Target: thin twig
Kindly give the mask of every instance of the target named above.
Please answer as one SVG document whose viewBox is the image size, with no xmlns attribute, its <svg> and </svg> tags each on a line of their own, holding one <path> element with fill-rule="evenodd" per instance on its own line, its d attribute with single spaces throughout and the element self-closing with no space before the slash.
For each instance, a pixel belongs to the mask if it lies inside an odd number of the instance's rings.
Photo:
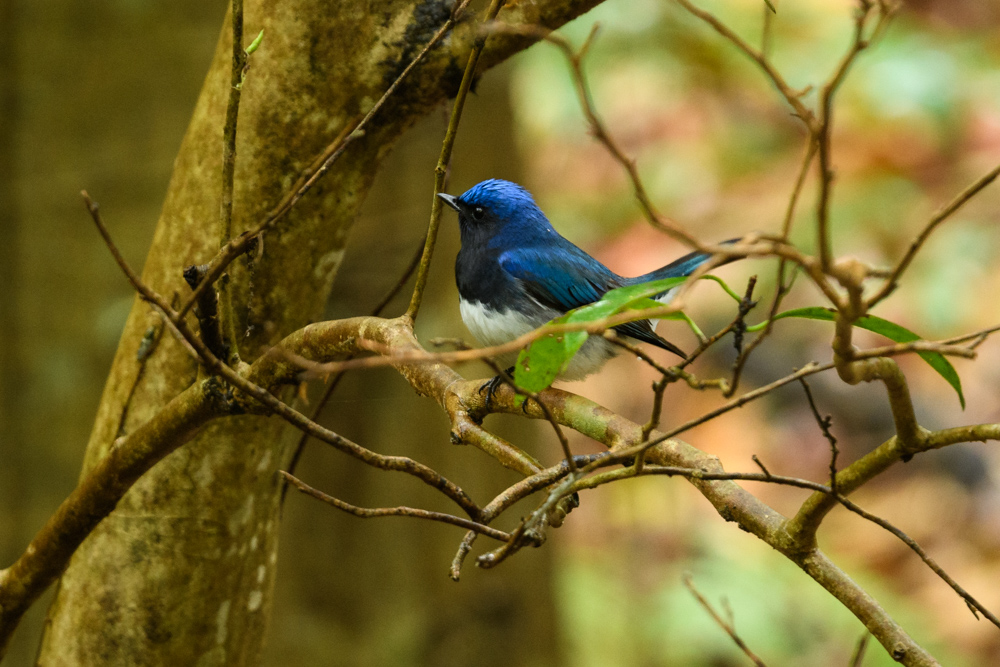
<svg viewBox="0 0 1000 667">
<path fill-rule="evenodd" d="M 885 520 L 867 511 L 841 496 L 837 496 L 837 499 L 844 507 L 878 525 L 898 538 L 919 556 L 924 563 L 953 589 L 964 601 L 974 616 L 978 619 L 977 611 L 987 618 L 991 623 L 1000 628 L 1000 619 L 986 608 L 962 587 L 928 555 L 920 545 L 901 530 Z"/>
<path fill-rule="evenodd" d="M 389 304 L 399 293 L 419 266 L 423 253 L 426 242 L 426 236 L 418 246 L 409 264 L 394 286 L 390 289 L 374 308 L 370 313 L 374 316 L 379 316 Z"/>
<path fill-rule="evenodd" d="M 305 483 L 291 474 L 283 470 L 278 472 L 285 481 L 294 486 L 303 493 L 360 518 L 375 518 L 391 516 L 411 517 L 450 524 L 502 541 L 509 540 L 512 535 L 474 521 L 448 514 L 403 506 L 388 508 L 363 508 L 353 505 L 324 493 Z"/>
<path fill-rule="evenodd" d="M 863 40 L 864 28 L 871 11 L 871 5 L 862 2 L 856 13 L 854 36 L 851 46 L 821 91 L 819 122 L 814 134 L 818 145 L 819 165 L 819 193 L 817 197 L 816 231 L 821 265 L 824 272 L 829 272 L 832 266 L 832 251 L 829 230 L 829 215 L 832 186 L 834 176 L 831 165 L 831 153 L 830 138 L 832 126 L 833 99 L 849 68 L 866 44 Z"/>
<path fill-rule="evenodd" d="M 966 203 L 996 179 L 1000 173 L 1000 164 L 989 172 L 968 186 L 947 204 L 942 207 L 932 216 L 923 229 L 912 242 L 904 255 L 894 269 L 881 290 L 868 299 L 868 308 L 872 307 L 883 300 L 895 290 L 903 273 L 909 266 L 916 255 L 933 232 L 940 224 L 947 220 Z"/>
<path fill-rule="evenodd" d="M 755 654 L 751 650 L 739 636 L 732 624 L 724 620 L 714 609 L 711 605 L 700 593 L 695 586 L 690 574 L 686 573 L 681 577 L 684 584 L 699 603 L 706 610 L 716 623 L 726 632 L 741 651 L 758 667 L 766 667 L 765 663 Z"/>
<path fill-rule="evenodd" d="M 724 414 L 802 377 L 833 368 L 833 364 L 819 365 L 811 362 L 805 367 L 791 374 L 730 401 L 724 405 L 644 442 L 618 448 L 580 469 L 575 479 L 567 479 L 555 486 L 544 503 L 532 513 L 530 521 L 537 523 L 539 517 L 546 516 L 562 498 L 590 485 L 595 477 L 580 479 L 598 468 L 615 463 L 625 463 L 684 432 Z M 613 474 L 613 478 L 635 476 L 637 472 L 633 466 Z M 692 472 L 686 469 L 686 473 L 676 473 L 697 476 L 701 471 Z M 647 466 L 642 472 L 646 475 L 650 468 Z M 806 486 L 803 488 L 815 488 L 815 486 Z M 724 479 L 735 479 L 730 476 Z"/>
<path fill-rule="evenodd" d="M 837 485 L 837 468 L 836 464 L 839 451 L 837 447 L 837 441 L 831 431 L 832 419 L 831 415 L 821 416 L 808 383 L 805 378 L 800 378 L 800 382 L 804 390 L 811 411 L 823 435 L 830 444 L 831 456 L 829 467 L 830 475 L 830 487 L 834 495 L 838 494 Z"/>
<path fill-rule="evenodd" d="M 733 346 L 736 352 L 736 359 L 733 364 L 732 377 L 723 395 L 728 398 L 733 395 L 738 387 L 742 371 L 748 358 L 748 352 L 743 349 L 743 337 L 746 331 L 745 318 L 757 304 L 752 298 L 757 279 L 756 274 L 749 279 L 745 294 L 740 302 L 736 319 L 733 326 L 734 334 Z M 748 349 L 753 350 L 753 346 Z"/>
<path fill-rule="evenodd" d="M 860 638 L 852 655 L 849 667 L 862 667 L 862 665 L 868 642 L 872 634 L 865 632 Z"/>
<path fill-rule="evenodd" d="M 583 66 L 583 61 L 599 27 L 595 24 L 579 51 L 575 51 L 570 43 L 560 35 L 532 26 L 511 26 L 495 24 L 489 27 L 490 31 L 527 35 L 550 42 L 562 51 L 571 69 L 572 78 L 576 89 L 578 100 L 592 135 L 602 144 L 625 171 L 632 185 L 634 194 L 648 222 L 689 247 L 705 251 L 710 247 L 703 244 L 676 222 L 669 219 L 657 211 L 640 178 L 635 160 L 627 156 L 611 135 L 596 111 Z"/>
<path fill-rule="evenodd" d="M 554 488 L 548 500 L 521 523 L 525 530 L 530 530 L 535 517 L 546 512 L 546 504 L 552 502 L 553 496 L 574 493 L 633 477 L 653 475 L 680 476 L 696 480 L 737 480 L 762 482 L 813 490 L 826 494 L 848 510 L 880 526 L 898 538 L 919 556 L 923 562 L 964 600 L 974 615 L 979 612 L 1000 629 L 1000 620 L 962 587 L 949 575 L 911 538 L 888 521 L 869 512 L 839 493 L 834 494 L 830 487 L 804 479 L 770 474 L 765 468 L 765 473 L 739 473 L 711 472 L 683 467 L 646 465 L 641 472 L 632 467 L 604 472 L 587 477 L 567 480 Z M 608 454 L 581 468 L 581 475 L 586 474 L 599 467 L 605 467 L 621 463 L 634 455 L 633 448 L 624 448 Z M 507 548 L 517 548 L 508 543 Z"/>
<path fill-rule="evenodd" d="M 766 477 L 770 478 L 771 474 L 764 464 L 755 453 L 751 457 L 752 461 L 759 467 Z"/>
<path fill-rule="evenodd" d="M 808 141 L 794 186 L 790 195 L 782 225 L 781 239 L 788 241 L 795 218 L 795 214 L 798 202 L 810 169 L 811 164 L 817 152 L 818 145 L 814 138 L 810 137 Z"/>
<path fill-rule="evenodd" d="M 769 59 L 771 52 L 773 32 L 773 23 L 776 10 L 771 0 L 765 0 L 763 11 L 761 41 L 760 54 L 765 59 Z"/>
<path fill-rule="evenodd" d="M 789 86 L 782 76 L 769 61 L 764 53 L 755 49 L 711 13 L 695 6 L 687 0 L 675 0 L 690 13 L 708 24 L 718 33 L 733 44 L 748 57 L 755 61 L 792 108 L 795 116 L 799 118 L 811 132 L 815 132 L 816 122 L 814 114 L 801 100 L 802 96 L 810 89 L 796 90 Z"/>
<path fill-rule="evenodd" d="M 538 393 L 527 390 L 517 385 L 513 377 L 490 357 L 485 357 L 481 360 L 488 365 L 501 379 L 504 383 L 511 387 L 515 392 L 524 395 L 526 400 L 531 400 L 535 401 L 553 428 L 564 454 L 564 458 L 572 473 L 576 473 L 576 467 L 573 455 L 566 437 L 547 404 L 540 398 Z"/>
<path fill-rule="evenodd" d="M 754 337 L 739 356 L 734 367 L 730 391 L 735 392 L 738 387 L 743 371 L 751 355 L 772 333 L 775 318 L 785 297 L 789 293 L 798 273 L 794 268 L 788 284 L 785 283 L 786 268 L 788 260 L 780 257 L 777 268 L 775 282 L 775 293 L 764 330 Z M 810 137 L 787 205 L 782 227 L 781 238 L 787 242 L 790 235 L 795 216 L 796 207 L 812 162 L 817 150 L 817 143 L 812 135 Z"/>
<path fill-rule="evenodd" d="M 163 316 L 153 307 L 150 311 L 150 315 L 156 318 L 155 322 L 148 327 L 141 340 L 136 355 L 138 367 L 128 392 L 123 402 L 116 431 L 116 438 L 125 435 L 126 419 L 129 413 L 129 407 L 146 370 L 147 362 L 157 347 L 164 331 Z"/>
<path fill-rule="evenodd" d="M 467 556 L 471 551 L 472 546 L 478 535 L 475 531 L 469 531 L 462 540 L 452 562 L 449 572 L 450 578 L 457 583 L 460 579 L 461 569 Z"/>
<path fill-rule="evenodd" d="M 653 383 L 652 387 L 654 394 L 653 406 L 649 420 L 643 425 L 642 432 L 642 440 L 648 440 L 649 434 L 659 426 L 662 410 L 663 397 L 667 386 L 670 382 L 669 376 L 665 373 L 661 378 Z"/>
<path fill-rule="evenodd" d="M 244 253 L 255 238 L 272 227 L 286 215 L 330 168 L 352 142 L 364 135 L 365 128 L 410 73 L 451 30 L 472 0 L 462 0 L 451 15 L 401 73 L 396 78 L 370 110 L 355 124 L 348 122 L 340 133 L 313 162 L 307 174 L 302 176 L 289 192 L 257 227 L 230 240 L 210 262 L 206 279 L 179 309 L 181 316 L 186 314 L 200 294 L 197 290 L 204 290 L 218 279 L 232 261 Z"/>
<path fill-rule="evenodd" d="M 413 322 L 416 318 L 421 304 L 429 273 L 431 261 L 439 229 L 443 203 L 438 195 L 444 191 L 453 148 L 466 99 L 473 82 L 479 58 L 485 46 L 487 34 L 476 39 L 471 50 L 460 86 L 454 102 L 446 134 L 435 170 L 434 191 L 432 197 L 431 215 L 413 293 L 405 315 Z M 484 18 L 484 22 L 494 20 L 505 3 L 505 0 L 492 0 Z"/>
<path fill-rule="evenodd" d="M 346 373 L 341 372 L 334 375 L 325 386 L 323 393 L 313 408 L 309 418 L 312 422 L 317 422 L 322 412 Z M 286 467 L 288 473 L 294 474 L 310 437 L 310 433 L 303 430 Z M 282 507 L 287 494 L 288 487 L 287 483 L 282 487 L 281 497 L 279 502 Z"/>
<path fill-rule="evenodd" d="M 243 0 L 231 0 L 232 44 L 231 75 L 227 107 L 223 129 L 223 141 L 219 232 L 219 247 L 223 248 L 229 243 L 232 233 L 233 201 L 238 117 L 243 83 L 249 63 L 249 57 L 243 46 Z M 222 342 L 216 349 L 225 351 L 224 360 L 231 365 L 239 362 L 238 342 L 236 334 L 235 316 L 232 304 L 232 286 L 224 280 L 218 287 L 218 321 Z M 198 276 L 204 281 L 207 271 Z M 207 299 L 199 297 L 199 302 L 204 304 Z M 198 284 L 191 284 L 192 289 L 197 290 Z M 207 286 L 202 293 L 207 295 L 209 291 Z"/>
<path fill-rule="evenodd" d="M 201 340 L 190 331 L 182 318 L 165 299 L 145 284 L 124 259 L 115 245 L 102 221 L 97 205 L 84 190 L 82 195 L 93 220 L 116 262 L 141 297 L 156 306 L 164 316 L 166 324 L 184 339 L 206 368 L 298 428 L 363 462 L 380 469 L 405 472 L 435 488 L 451 499 L 472 517 L 478 516 L 480 510 L 465 491 L 429 467 L 408 457 L 380 455 L 337 434 L 311 420 L 286 404 L 264 388 L 249 380 L 215 356 Z"/>
<path fill-rule="evenodd" d="M 397 282 L 371 311 L 371 316 L 379 316 L 410 278 L 420 259 L 423 245 L 422 242 L 411 262 L 407 267 Z M 329 401 L 344 375 L 344 371 L 333 375 L 326 385 L 323 393 L 317 402 L 310 416 L 311 421 L 317 421 L 323 409 Z M 288 472 L 294 474 L 310 436 L 304 431 L 298 441 L 288 464 Z M 287 493 L 287 483 L 282 487 L 281 502 L 282 506 Z"/>
<path fill-rule="evenodd" d="M 212 290 L 205 290 L 199 298 L 195 312 L 202 339 L 211 351 L 221 359 L 229 359 L 229 350 L 223 330 L 219 315 L 219 292 Z M 183 277 L 191 289 L 195 289 L 203 278 L 207 269 L 206 265 L 193 265 L 186 268 L 183 273 Z"/>
<path fill-rule="evenodd" d="M 228 100 L 223 133 L 222 190 L 220 209 L 220 249 L 230 240 L 231 234 L 233 207 L 233 196 L 236 150 L 236 144 L 238 117 L 244 71 L 249 58 L 243 47 L 243 0 L 232 0 L 231 6 L 232 44 L 231 74 Z"/>
</svg>

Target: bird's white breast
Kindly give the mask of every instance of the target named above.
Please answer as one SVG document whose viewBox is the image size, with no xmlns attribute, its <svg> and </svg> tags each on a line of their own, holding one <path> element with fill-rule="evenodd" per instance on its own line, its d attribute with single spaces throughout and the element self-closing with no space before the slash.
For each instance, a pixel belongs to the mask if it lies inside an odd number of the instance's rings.
<svg viewBox="0 0 1000 667">
<path fill-rule="evenodd" d="M 463 321 L 476 339 L 484 346 L 490 346 L 499 345 L 510 341 L 540 326 L 544 321 L 537 323 L 526 315 L 517 311 L 510 309 L 500 311 L 489 308 L 484 303 L 469 301 L 462 299 L 460 303 L 460 310 Z"/>
<path fill-rule="evenodd" d="M 480 302 L 467 301 L 463 299 L 460 303 L 460 310 L 463 321 L 476 339 L 484 346 L 501 345 L 535 329 L 560 314 L 554 311 L 544 319 L 536 320 L 522 313 L 511 309 L 500 311 L 491 309 Z M 581 379 L 595 372 L 608 360 L 622 350 L 600 337 L 591 337 L 580 349 L 560 376 L 564 380 L 576 380 Z M 504 366 L 513 366 L 518 352 L 512 352 L 496 358 Z"/>
</svg>

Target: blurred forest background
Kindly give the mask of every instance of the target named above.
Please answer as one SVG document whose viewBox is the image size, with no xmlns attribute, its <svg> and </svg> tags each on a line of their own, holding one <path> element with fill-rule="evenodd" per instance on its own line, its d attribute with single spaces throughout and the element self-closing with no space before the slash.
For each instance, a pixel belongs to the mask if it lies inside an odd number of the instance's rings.
<svg viewBox="0 0 1000 667">
<path fill-rule="evenodd" d="M 769 665 L 845 666 L 864 628 L 856 619 L 784 558 L 722 519 L 681 479 L 649 478 L 594 490 L 547 544 L 488 572 L 468 565 L 459 585 L 446 578 L 460 530 L 397 519 L 361 522 L 293 493 L 287 499 L 267 665 L 741 665 L 746 660 L 680 584 L 685 571 L 712 602 L 726 598 L 741 636 Z M 90 190 L 127 258 L 138 266 L 148 248 L 175 155 L 218 36 L 226 3 L 146 0 L 0 0 L 0 562 L 10 564 L 75 483 L 103 383 L 133 296 L 85 214 L 78 191 Z M 637 163 L 659 209 L 708 242 L 779 226 L 803 150 L 803 129 L 757 70 L 716 34 L 667 0 L 610 0 L 563 31 L 579 45 L 596 20 L 603 27 L 586 61 L 595 101 L 608 127 Z M 882 42 L 862 57 L 839 97 L 833 143 L 837 178 L 834 204 L 835 250 L 889 266 L 935 208 L 1000 160 L 1000 4 L 994 0 L 909 0 Z M 624 173 L 588 135 L 562 54 L 542 43 L 485 76 L 468 104 L 453 164 L 451 193 L 493 176 L 525 183 L 558 229 L 618 272 L 636 276 L 685 252 L 642 221 Z M 1000 456 L 995 443 L 954 446 L 898 466 L 857 494 L 858 503 L 901 527 L 989 609 L 1000 610 Z M 893 536 L 841 509 L 820 530 L 820 545 L 945 665 L 1000 665 L 1000 630 L 971 616 L 964 603 Z M 937 232 L 896 294 L 877 311 L 930 339 L 955 335 L 1000 323 L 1000 191 L 993 185 Z M 423 237 L 447 110 L 441 109 L 407 134 L 386 162 L 355 231 L 328 310 L 333 318 L 367 312 L 395 282 Z M 434 465 L 484 497 L 515 479 L 476 451 L 449 445 L 446 418 L 389 370 L 346 377 L 322 418 L 333 429 L 378 451 L 404 452 Z M 826 480 L 830 453 L 796 385 L 685 435 L 734 470 L 752 470 L 755 453 L 776 473 Z M 796 88 L 823 80 L 849 42 L 852 4 L 849 0 L 780 1 L 771 38 L 773 61 Z M 964 413 L 949 386 L 916 358 L 903 358 L 921 423 L 931 428 L 1000 420 L 1000 341 L 990 340 L 975 362 L 956 360 L 969 403 Z M 831 414 L 845 465 L 891 434 L 890 416 L 880 387 L 847 387 L 830 374 L 811 381 L 821 410 Z M 359 505 L 405 504 L 411 489 L 311 442 L 298 472 L 309 483 Z M 829 325 L 785 320 L 747 366 L 746 388 L 829 356 Z M 641 422 L 649 417 L 651 370 L 633 359 L 619 358 L 598 375 L 567 387 Z M 447 212 L 419 334 L 464 337 L 452 275 L 458 228 Z M 759 44 L 764 10 L 761 0 L 701 0 L 748 40 Z M 560 456 L 550 431 L 517 419 L 491 418 L 500 432 L 549 463 Z M 688 311 L 707 332 L 733 318 L 733 303 L 712 284 L 699 285 Z M 719 395 L 675 385 L 668 390 L 664 423 L 670 426 L 720 403 Z M 7 660 L 12 666 L 31 663 L 49 597 L 22 622 Z M 773 265 L 747 261 L 718 270 L 738 291 L 750 274 L 760 274 L 759 295 L 771 296 Z M 754 484 L 752 490 L 781 512 L 794 512 L 805 491 Z M 700 378 L 726 374 L 734 352 L 724 344 L 695 367 Z M 812 178 L 799 213 L 797 241 L 810 248 Z M 786 306 L 817 305 L 820 296 L 801 281 Z M 686 349 L 694 339 L 675 322 L 659 330 Z M 873 642 L 864 665 L 893 664 Z M 597 451 L 597 446 L 577 437 L 575 452 Z M 466 367 L 466 376 L 487 375 L 486 367 Z"/>
</svg>

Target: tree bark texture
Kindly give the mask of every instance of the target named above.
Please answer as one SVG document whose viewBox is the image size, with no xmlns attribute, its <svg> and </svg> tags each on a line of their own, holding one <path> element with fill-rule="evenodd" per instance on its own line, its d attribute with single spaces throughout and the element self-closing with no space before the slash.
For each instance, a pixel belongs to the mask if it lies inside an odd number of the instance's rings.
<svg viewBox="0 0 1000 667">
<path fill-rule="evenodd" d="M 78 550 L 62 578 L 48 618 L 38 660 L 45 665 L 84 664 L 254 664 L 259 658 L 271 603 L 276 559 L 279 487 L 274 472 L 296 434 L 277 419 L 246 416 L 217 421 L 143 477 Z M 448 3 L 384 0 L 361 4 L 262 0 L 246 3 L 246 35 L 265 29 L 264 45 L 253 57 L 240 108 L 233 234 L 257 225 L 328 142 L 368 109 L 448 16 Z M 241 259 L 231 271 L 243 357 L 252 358 L 271 343 L 320 315 L 342 257 L 348 232 L 382 158 L 402 131 L 456 89 L 475 28 L 467 21 L 427 58 L 326 177 L 264 240 L 264 252 L 249 272 Z M 228 93 L 232 30 L 225 26 L 180 152 L 142 277 L 166 298 L 190 293 L 180 274 L 185 266 L 208 261 L 218 248 L 223 120 Z M 163 334 L 154 353 L 142 363 L 136 359 L 143 338 L 158 322 L 145 302 L 134 302 L 105 389 L 85 458 L 84 473 L 97 465 L 120 434 L 132 432 L 196 379 L 197 365 L 169 333 Z M 555 27 L 594 6 L 597 0 L 519 3 L 500 17 Z M 493 65 L 529 43 L 525 38 L 497 37 L 484 55 L 483 67 Z"/>
</svg>

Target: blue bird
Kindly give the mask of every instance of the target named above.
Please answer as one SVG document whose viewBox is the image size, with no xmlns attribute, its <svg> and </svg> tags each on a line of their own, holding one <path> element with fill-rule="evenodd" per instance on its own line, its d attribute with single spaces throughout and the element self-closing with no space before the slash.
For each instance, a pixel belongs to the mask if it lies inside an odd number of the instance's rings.
<svg viewBox="0 0 1000 667">
<path fill-rule="evenodd" d="M 491 179 L 479 183 L 458 197 L 442 193 L 437 196 L 458 212 L 462 245 L 456 260 L 456 278 L 463 322 L 482 345 L 491 346 L 506 343 L 571 310 L 599 300 L 608 290 L 664 278 L 689 275 L 712 256 L 701 252 L 690 253 L 659 269 L 637 277 L 619 276 L 559 234 L 523 187 L 505 180 Z M 600 337 L 590 337 L 560 376 L 564 380 L 582 379 L 596 370 L 623 349 Z M 614 327 L 618 332 L 669 351 L 682 357 L 687 356 L 680 348 L 656 334 L 649 320 L 641 320 Z M 666 304 L 679 288 L 674 288 L 654 298 Z M 488 384 L 491 396 L 499 385 L 499 376 Z M 503 362 L 512 366 L 517 354 L 510 354 Z"/>
</svg>

